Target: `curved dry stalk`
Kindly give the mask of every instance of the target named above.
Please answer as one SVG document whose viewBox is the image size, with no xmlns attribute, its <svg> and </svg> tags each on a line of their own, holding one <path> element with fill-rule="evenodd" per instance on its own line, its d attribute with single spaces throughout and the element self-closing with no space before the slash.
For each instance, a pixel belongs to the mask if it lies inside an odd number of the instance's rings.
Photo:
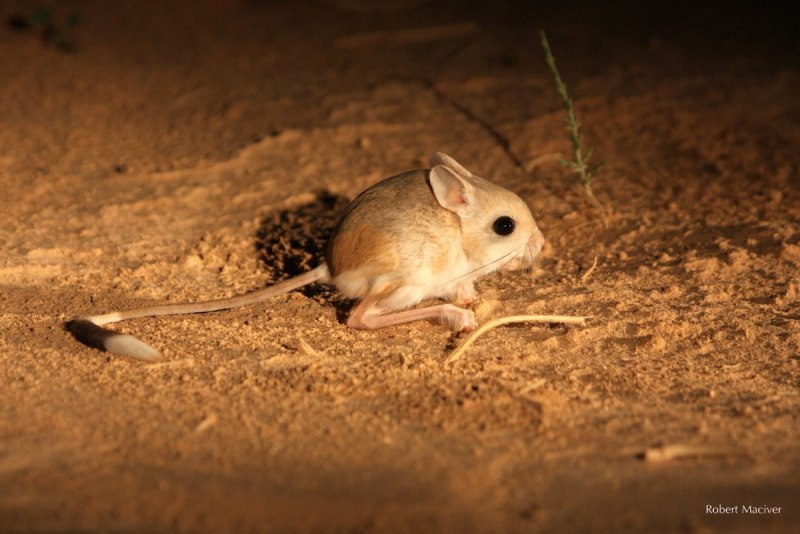
<svg viewBox="0 0 800 534">
<path fill-rule="evenodd" d="M 640 456 L 648 462 L 662 462 L 694 457 L 729 456 L 747 456 L 746 452 L 740 449 L 733 447 L 684 444 L 668 444 L 660 446 L 647 448 Z"/>
<path fill-rule="evenodd" d="M 463 344 L 451 353 L 445 361 L 445 364 L 449 364 L 460 358 L 469 346 L 479 337 L 487 331 L 502 325 L 514 323 L 529 322 L 560 323 L 585 325 L 585 317 L 577 316 L 545 315 L 517 315 L 503 317 L 491 320 L 481 326 L 470 334 L 465 340 Z"/>
<path fill-rule="evenodd" d="M 596 269 L 598 261 L 598 256 L 595 256 L 594 259 L 592 266 L 582 275 L 580 279 L 581 283 L 586 283 L 586 282 L 595 269 Z"/>
</svg>

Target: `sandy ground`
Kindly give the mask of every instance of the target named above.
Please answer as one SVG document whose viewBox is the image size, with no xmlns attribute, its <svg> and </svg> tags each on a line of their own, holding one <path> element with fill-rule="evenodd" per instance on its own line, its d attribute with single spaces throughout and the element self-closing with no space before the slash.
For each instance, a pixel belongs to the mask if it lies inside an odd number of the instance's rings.
<svg viewBox="0 0 800 534">
<path fill-rule="evenodd" d="M 800 72 L 797 61 L 800 20 L 791 2 L 693 8 L 691 2 L 645 7 L 635 2 L 522 9 L 505 1 L 471 6 L 415 0 L 283 2 L 58 2 L 53 14 L 74 50 L 66 53 L 42 41 L 36 29 L 0 28 L 0 459 L 0 529 L 4 532 L 240 532 L 499 531 L 797 532 L 800 527 L 800 192 Z M 412 324 L 375 332 L 350 331 L 342 323 L 350 304 L 322 287 L 291 294 L 264 304 L 223 313 L 132 321 L 116 326 L 163 350 L 165 361 L 149 365 L 83 347 L 62 326 L 72 316 L 151 304 L 217 298 L 255 289 L 314 265 L 342 202 L 383 177 L 420 166 L 437 150 L 451 153 L 471 169 L 515 191 L 528 202 L 548 241 L 533 280 L 519 273 L 496 274 L 479 282 L 478 320 L 520 313 L 590 315 L 586 327 L 526 325 L 491 331 L 455 365 L 443 365 L 447 354 L 464 339 L 434 324 Z M 564 118 L 536 38 L 545 27 L 584 126 L 586 142 L 606 164 L 595 183 L 596 195 L 614 211 L 607 229 L 558 158 L 569 153 Z M 39 2 L 3 2 L 1 15 L 28 14 Z M 781 508 L 777 513 L 748 513 L 742 506 Z M 63 22 L 73 10 L 82 20 L 69 30 Z M 706 513 L 717 505 L 737 508 L 735 513 Z M 656 462 L 658 451 L 678 456 Z"/>
</svg>

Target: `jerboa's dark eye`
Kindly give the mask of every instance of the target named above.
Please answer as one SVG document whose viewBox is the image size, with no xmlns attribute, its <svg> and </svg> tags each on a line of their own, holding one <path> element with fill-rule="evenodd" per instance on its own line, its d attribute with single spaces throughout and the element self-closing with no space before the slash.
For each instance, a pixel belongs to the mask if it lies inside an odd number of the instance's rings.
<svg viewBox="0 0 800 534">
<path fill-rule="evenodd" d="M 501 216 L 494 221 L 493 226 L 493 231 L 497 234 L 503 236 L 510 235 L 514 231 L 515 227 L 515 221 L 511 217 L 505 216 Z"/>
</svg>

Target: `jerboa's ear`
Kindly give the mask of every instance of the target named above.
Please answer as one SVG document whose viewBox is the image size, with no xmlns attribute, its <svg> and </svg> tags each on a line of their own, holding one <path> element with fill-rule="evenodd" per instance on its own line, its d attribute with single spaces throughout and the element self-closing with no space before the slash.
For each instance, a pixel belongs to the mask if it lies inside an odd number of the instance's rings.
<svg viewBox="0 0 800 534">
<path fill-rule="evenodd" d="M 430 163 L 432 168 L 438 165 L 443 165 L 451 168 L 457 175 L 468 178 L 473 176 L 473 174 L 465 168 L 452 157 L 442 152 L 436 152 L 431 157 Z"/>
<path fill-rule="evenodd" d="M 441 165 L 436 165 L 430 170 L 429 177 L 429 181 L 435 197 L 439 204 L 443 207 L 460 215 L 466 213 L 475 207 L 475 203 L 474 186 L 457 174 L 449 166 Z"/>
</svg>

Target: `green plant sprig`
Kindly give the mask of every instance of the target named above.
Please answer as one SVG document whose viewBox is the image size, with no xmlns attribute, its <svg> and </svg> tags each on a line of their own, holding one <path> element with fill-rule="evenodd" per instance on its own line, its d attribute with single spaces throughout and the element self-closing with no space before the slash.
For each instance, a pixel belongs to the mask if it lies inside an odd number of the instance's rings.
<svg viewBox="0 0 800 534">
<path fill-rule="evenodd" d="M 588 164 L 593 153 L 592 149 L 588 149 L 584 152 L 580 130 L 580 123 L 575 114 L 572 101 L 569 97 L 566 86 L 561 78 L 545 32 L 540 30 L 541 44 L 545 52 L 545 57 L 567 116 L 567 127 L 572 145 L 573 161 L 561 160 L 561 163 L 573 170 L 578 176 L 588 200 L 601 211 L 604 225 L 608 227 L 608 216 L 606 210 L 593 193 L 591 184 L 598 169 L 602 166 L 603 162 L 593 165 Z"/>
</svg>

